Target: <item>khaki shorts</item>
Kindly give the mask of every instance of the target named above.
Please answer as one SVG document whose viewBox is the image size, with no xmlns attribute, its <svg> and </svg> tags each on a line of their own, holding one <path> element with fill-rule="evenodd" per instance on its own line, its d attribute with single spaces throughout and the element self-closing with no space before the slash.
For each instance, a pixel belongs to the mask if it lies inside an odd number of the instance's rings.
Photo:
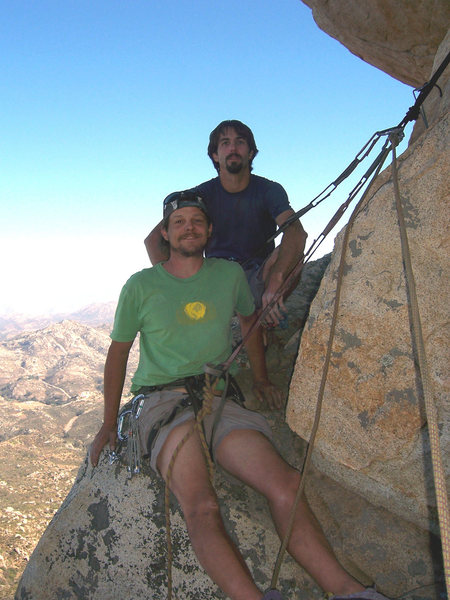
<svg viewBox="0 0 450 600">
<path fill-rule="evenodd" d="M 157 472 L 157 462 L 158 456 L 169 434 L 173 428 L 187 421 L 195 418 L 192 406 L 187 406 L 177 411 L 177 406 L 183 399 L 187 399 L 188 395 L 184 392 L 170 390 L 154 391 L 145 396 L 144 404 L 138 420 L 139 438 L 142 456 L 149 456 L 152 469 Z M 231 400 L 226 400 L 220 419 L 215 427 L 214 436 L 212 447 L 213 459 L 217 448 L 223 439 L 234 430 L 249 429 L 259 431 L 272 441 L 272 434 L 271 429 L 265 418 L 257 412 L 246 409 Z M 213 399 L 213 409 L 211 414 L 206 416 L 203 420 L 207 444 L 211 447 L 211 436 L 216 414 L 222 399 L 218 397 Z M 151 444 L 151 448 L 147 448 L 147 441 L 150 433 L 155 426 L 159 428 Z M 169 423 L 160 425 L 174 414 Z"/>
</svg>

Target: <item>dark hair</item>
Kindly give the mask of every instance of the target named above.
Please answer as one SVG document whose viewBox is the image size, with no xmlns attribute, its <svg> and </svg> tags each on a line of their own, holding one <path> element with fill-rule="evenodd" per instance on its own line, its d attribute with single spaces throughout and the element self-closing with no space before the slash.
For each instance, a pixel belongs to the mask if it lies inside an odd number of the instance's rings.
<svg viewBox="0 0 450 600">
<path fill-rule="evenodd" d="M 243 137 L 246 140 L 250 150 L 250 151 L 254 152 L 249 164 L 250 172 L 252 169 L 252 162 L 258 152 L 253 134 L 250 128 L 239 120 L 225 120 L 220 123 L 211 133 L 209 138 L 208 155 L 212 161 L 217 171 L 219 172 L 219 165 L 213 158 L 213 154 L 217 153 L 219 138 L 228 128 L 233 128 L 239 136 Z"/>
</svg>

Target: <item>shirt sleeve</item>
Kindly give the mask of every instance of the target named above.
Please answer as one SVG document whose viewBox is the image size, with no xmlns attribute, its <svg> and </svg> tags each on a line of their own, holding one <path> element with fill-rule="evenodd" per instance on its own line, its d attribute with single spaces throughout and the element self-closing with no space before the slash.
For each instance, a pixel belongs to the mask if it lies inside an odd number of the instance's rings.
<svg viewBox="0 0 450 600">
<path fill-rule="evenodd" d="M 136 300 L 136 294 L 129 280 L 123 287 L 119 299 L 115 314 L 113 329 L 110 336 L 113 341 L 124 342 L 129 342 L 134 340 L 139 330 L 138 308 Z"/>
<path fill-rule="evenodd" d="M 288 196 L 284 188 L 280 184 L 276 182 L 270 181 L 270 184 L 267 189 L 265 197 L 268 211 L 274 220 L 283 212 L 292 208 L 289 202 Z"/>
</svg>

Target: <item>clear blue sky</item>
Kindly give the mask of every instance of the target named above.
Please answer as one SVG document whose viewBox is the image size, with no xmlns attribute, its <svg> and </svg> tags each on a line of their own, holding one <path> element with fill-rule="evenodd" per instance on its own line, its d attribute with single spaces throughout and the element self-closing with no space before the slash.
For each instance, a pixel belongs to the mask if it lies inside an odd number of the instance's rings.
<svg viewBox="0 0 450 600">
<path fill-rule="evenodd" d="M 160 218 L 162 198 L 174 190 L 187 188 L 216 175 L 206 152 L 209 133 L 222 119 L 238 118 L 252 127 L 260 152 L 254 163 L 254 172 L 282 183 L 296 211 L 309 202 L 344 169 L 374 132 L 398 124 L 414 101 L 410 88 L 357 58 L 316 26 L 309 8 L 298 0 L 231 0 L 224 2 L 205 0 L 3 0 L 0 27 L 1 108 L 0 113 L 0 218 L 2 224 L 0 274 L 2 285 L 0 314 L 10 311 L 32 313 L 73 310 L 93 302 L 115 300 L 127 276 L 148 265 L 143 239 Z M 302 220 L 312 242 L 347 194 L 343 192 Z M 329 251 L 340 224 L 323 251 Z"/>
</svg>

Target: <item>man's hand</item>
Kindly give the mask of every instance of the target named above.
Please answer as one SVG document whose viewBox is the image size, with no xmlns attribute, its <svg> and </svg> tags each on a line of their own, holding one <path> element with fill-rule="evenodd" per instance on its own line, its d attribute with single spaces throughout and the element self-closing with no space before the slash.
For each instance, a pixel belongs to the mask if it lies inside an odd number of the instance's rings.
<svg viewBox="0 0 450 600">
<path fill-rule="evenodd" d="M 263 380 L 259 380 L 254 382 L 253 388 L 253 392 L 258 401 L 263 404 L 268 404 L 269 408 L 273 410 L 275 409 L 279 409 L 283 407 L 283 400 L 281 391 L 273 384 L 267 379 Z"/>
<path fill-rule="evenodd" d="M 99 457 L 101 452 L 105 446 L 108 442 L 110 450 L 114 450 L 116 443 L 116 426 L 112 427 L 103 424 L 93 441 L 90 448 L 89 454 L 91 463 L 93 466 L 97 466 Z"/>
</svg>

